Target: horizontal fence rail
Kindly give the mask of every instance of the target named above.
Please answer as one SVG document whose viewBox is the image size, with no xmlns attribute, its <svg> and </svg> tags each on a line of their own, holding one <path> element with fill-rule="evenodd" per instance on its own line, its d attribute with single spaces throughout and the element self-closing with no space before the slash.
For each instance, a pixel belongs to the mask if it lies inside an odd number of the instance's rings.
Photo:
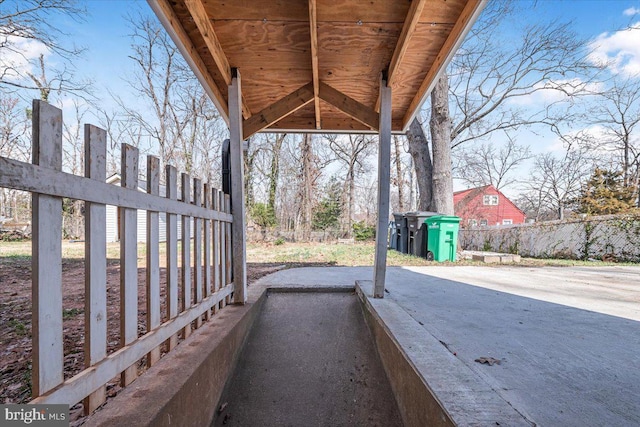
<svg viewBox="0 0 640 427">
<path fill-rule="evenodd" d="M 182 173 L 182 197 L 178 198 L 177 171 L 172 165 L 165 168 L 166 195 L 159 194 L 160 164 L 156 157 L 147 156 L 147 193 L 138 190 L 139 154 L 137 148 L 122 144 L 121 187 L 106 183 L 106 131 L 91 125 L 85 125 L 85 177 L 62 172 L 62 111 L 42 101 L 33 101 L 33 165 L 0 156 L 0 187 L 31 192 L 33 200 L 32 288 L 33 310 L 33 361 L 32 378 L 34 403 L 60 403 L 73 405 L 84 400 L 84 411 L 88 414 L 106 401 L 106 383 L 121 375 L 121 385 L 126 386 L 136 378 L 138 362 L 145 358 L 148 368 L 159 360 L 162 346 L 169 352 L 177 345 L 179 336 L 188 337 L 193 322 L 196 329 L 230 301 L 235 289 L 231 279 L 231 252 L 230 239 L 232 223 L 229 196 L 201 181 Z M 62 198 L 85 201 L 85 315 L 84 370 L 64 381 L 63 345 L 62 228 Z M 107 355 L 107 314 L 106 205 L 115 205 L 119 210 L 120 260 L 119 349 Z M 137 210 L 146 210 L 146 271 L 144 291 L 146 302 L 145 333 L 139 336 Z M 159 236 L 159 214 L 166 214 L 166 243 L 165 319 L 162 323 Z M 178 235 L 178 215 L 183 219 L 182 235 Z M 192 236 L 189 229 L 192 225 L 195 229 Z"/>
</svg>

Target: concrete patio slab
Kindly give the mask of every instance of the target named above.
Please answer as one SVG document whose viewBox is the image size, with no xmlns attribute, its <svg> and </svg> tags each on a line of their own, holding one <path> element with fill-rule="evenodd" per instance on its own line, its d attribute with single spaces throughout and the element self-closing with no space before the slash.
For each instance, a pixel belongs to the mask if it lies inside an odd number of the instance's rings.
<svg viewBox="0 0 640 427">
<path fill-rule="evenodd" d="M 623 426 L 640 424 L 640 292 L 640 268 L 634 267 L 467 267 L 435 267 L 391 268 L 387 270 L 387 298 L 394 301 L 422 328 L 441 343 L 444 348 L 528 420 L 539 425 L 581 426 L 588 425 L 608 425 Z M 270 286 L 289 284 L 321 286 L 353 286 L 354 280 L 371 279 L 372 269 L 365 267 L 348 268 L 337 267 L 285 270 L 264 278 L 261 282 Z M 481 357 L 492 357 L 502 362 L 491 366 L 474 362 Z M 445 398 L 446 386 L 437 392 Z M 386 322 L 393 322 L 392 318 L 382 318 Z"/>
</svg>

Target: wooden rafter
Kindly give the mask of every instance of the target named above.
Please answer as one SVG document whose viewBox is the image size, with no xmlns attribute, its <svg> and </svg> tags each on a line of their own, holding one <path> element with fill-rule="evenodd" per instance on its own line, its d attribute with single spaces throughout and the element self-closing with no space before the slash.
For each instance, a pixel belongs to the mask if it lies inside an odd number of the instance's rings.
<svg viewBox="0 0 640 427">
<path fill-rule="evenodd" d="M 319 82 L 319 97 L 326 102 L 332 105 L 356 120 L 364 124 L 374 130 L 377 130 L 379 126 L 379 116 L 375 111 L 355 100 L 343 93 L 322 82 Z"/>
<path fill-rule="evenodd" d="M 388 77 L 388 86 L 393 88 L 397 78 L 397 71 L 407 51 L 411 38 L 415 32 L 418 23 L 421 17 L 426 1 L 427 0 L 413 0 L 411 4 L 404 22 L 402 30 L 397 42 L 390 64 L 387 75 Z M 380 102 L 380 96 L 378 96 L 376 103 L 375 110 L 379 112 Z"/>
<path fill-rule="evenodd" d="M 185 4 L 206 44 L 220 74 L 227 85 L 231 84 L 232 77 L 230 64 L 217 37 L 205 8 L 201 0 L 185 0 Z M 252 115 L 243 98 L 242 102 L 243 116 L 247 118 Z"/>
<path fill-rule="evenodd" d="M 228 104 L 219 102 L 224 98 L 218 86 L 209 72 L 207 67 L 199 54 L 197 49 L 184 29 L 182 25 L 179 25 L 180 21 L 168 0 L 148 0 L 151 6 L 159 9 L 168 22 L 165 28 L 171 28 L 175 37 L 179 40 L 173 40 L 178 44 L 183 46 L 186 51 L 185 57 L 191 59 L 196 69 L 200 74 L 212 92 L 214 97 L 217 101 L 216 106 L 226 119 L 228 116 Z"/>
<path fill-rule="evenodd" d="M 309 13 L 310 31 L 311 51 L 312 67 L 313 81 L 314 101 L 315 115 L 316 129 L 321 129 L 321 118 L 319 92 L 319 81 L 318 58 L 318 46 L 317 23 L 317 4 L 316 0 L 309 0 Z"/>
<path fill-rule="evenodd" d="M 311 102 L 314 98 L 313 83 L 310 83 L 300 88 L 245 120 L 243 124 L 243 135 L 244 139 L 266 128 L 286 116 Z"/>
<path fill-rule="evenodd" d="M 468 0 L 463 10 L 440 50 L 434 62 L 428 71 L 416 94 L 412 100 L 407 110 L 403 119 L 403 128 L 407 127 L 425 98 L 431 90 L 441 72 L 443 72 L 454 53 L 464 37 L 465 33 L 470 29 L 470 24 L 479 13 L 484 5 L 484 0 Z"/>
</svg>

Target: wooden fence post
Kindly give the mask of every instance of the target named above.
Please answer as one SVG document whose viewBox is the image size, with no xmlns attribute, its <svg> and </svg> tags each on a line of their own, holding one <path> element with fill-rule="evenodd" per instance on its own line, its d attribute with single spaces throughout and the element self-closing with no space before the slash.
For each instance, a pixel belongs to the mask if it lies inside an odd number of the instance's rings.
<svg viewBox="0 0 640 427">
<path fill-rule="evenodd" d="M 181 215 L 182 225 L 182 300 L 181 311 L 183 312 L 190 308 L 192 301 L 191 259 L 190 238 L 191 234 L 190 229 L 190 216 Z M 187 204 L 191 204 L 190 179 L 189 174 L 181 173 L 182 195 L 182 201 Z M 183 338 L 185 339 L 191 335 L 191 323 L 184 328 Z"/>
<path fill-rule="evenodd" d="M 166 281 L 167 317 L 169 320 L 175 318 L 178 314 L 178 256 L 177 241 L 178 237 L 177 226 L 177 214 L 166 213 Z M 172 200 L 177 200 L 177 171 L 175 167 L 168 165 L 166 167 L 166 191 L 165 198 Z M 178 338 L 177 333 L 168 340 L 168 350 L 172 350 L 177 344 Z"/>
<path fill-rule="evenodd" d="M 62 215 L 62 198 L 32 192 L 32 343 L 33 349 L 32 384 L 34 397 L 45 393 L 63 382 L 62 270 L 61 263 Z M 60 171 L 62 164 L 62 111 L 42 101 L 34 100 L 32 113 L 33 129 L 33 164 Z"/>
<path fill-rule="evenodd" d="M 151 331 L 161 324 L 160 307 L 160 280 L 159 257 L 159 213 L 156 211 L 147 211 L 146 250 L 146 316 L 147 332 Z M 159 194 L 160 163 L 158 157 L 147 156 L 147 193 L 158 196 Z M 147 366 L 150 367 L 160 359 L 160 348 L 157 347 L 147 355 Z"/>
<path fill-rule="evenodd" d="M 85 368 L 89 368 L 106 357 L 107 330 L 106 247 L 106 205 L 101 203 L 85 202 L 85 311 L 84 315 L 85 327 L 85 340 L 84 344 L 85 362 Z M 84 128 L 85 170 L 85 177 L 103 183 L 106 178 L 106 131 L 91 125 L 86 124 Z M 84 412 L 87 416 L 106 401 L 106 387 L 102 385 L 84 400 Z"/>
<path fill-rule="evenodd" d="M 208 219 L 204 219 L 203 223 L 204 237 L 203 235 L 204 247 L 204 298 L 208 297 L 212 292 L 211 267 L 211 221 Z M 204 185 L 204 207 L 207 209 L 211 209 L 210 185 L 206 182 Z M 205 315 L 205 319 L 208 321 L 211 317 L 211 310 L 208 310 Z"/>
<path fill-rule="evenodd" d="M 236 262 L 232 254 L 232 224 L 227 222 L 225 224 L 225 238 L 226 246 L 225 262 L 226 276 L 228 279 L 232 277 L 232 268 L 234 262 Z M 224 200 L 225 212 L 230 213 L 232 212 L 230 195 L 224 195 Z M 239 301 L 237 296 L 235 294 L 235 290 L 238 286 L 242 287 L 244 285 L 240 284 L 234 279 L 234 294 L 233 298 L 236 303 Z M 231 295 L 226 297 L 226 303 L 231 305 Z M 243 268 L 245 276 L 244 284 L 246 288 L 246 268 Z M 243 257 L 241 261 L 244 265 L 246 259 Z M 246 296 L 244 297 L 243 305 L 246 300 Z M 245 292 L 242 289 L 241 292 Z"/>
<path fill-rule="evenodd" d="M 201 302 L 203 297 L 202 250 L 202 222 L 201 218 L 195 217 L 194 220 L 194 276 L 195 298 L 195 303 Z M 198 207 L 202 207 L 202 183 L 200 179 L 195 178 L 193 179 L 194 193 L 193 203 Z M 196 320 L 196 328 L 200 328 L 202 325 L 202 316 L 199 316 Z"/>
<path fill-rule="evenodd" d="M 220 276 L 221 277 L 220 261 L 221 259 L 220 252 L 220 227 L 221 221 L 213 220 L 213 266 L 214 278 L 213 291 L 215 292 L 222 288 Z M 212 210 L 221 211 L 219 207 L 220 193 L 216 188 L 212 188 Z M 220 308 L 220 304 L 215 304 L 213 310 L 214 314 Z"/>
<path fill-rule="evenodd" d="M 227 234 L 227 223 L 220 220 L 219 224 L 220 242 L 219 247 L 220 245 L 220 276 L 221 280 L 220 285 L 221 289 L 227 285 L 229 280 L 227 274 L 226 262 L 227 256 L 227 242 L 226 238 Z M 219 199 L 218 207 L 220 212 L 226 212 L 225 203 L 225 194 L 221 190 L 218 195 Z M 219 308 L 221 309 L 225 307 L 226 303 L 226 299 L 220 300 Z"/>
<path fill-rule="evenodd" d="M 120 276 L 120 335 L 121 347 L 124 347 L 137 339 L 138 311 L 138 284 L 137 253 L 137 209 L 120 207 Z M 139 157 L 139 152 L 137 148 L 127 144 L 122 144 L 121 151 L 122 160 L 121 165 L 122 178 L 121 186 L 136 192 L 138 185 Z M 137 377 L 137 366 L 135 364 L 122 371 L 121 380 L 123 387 L 129 384 Z"/>
</svg>

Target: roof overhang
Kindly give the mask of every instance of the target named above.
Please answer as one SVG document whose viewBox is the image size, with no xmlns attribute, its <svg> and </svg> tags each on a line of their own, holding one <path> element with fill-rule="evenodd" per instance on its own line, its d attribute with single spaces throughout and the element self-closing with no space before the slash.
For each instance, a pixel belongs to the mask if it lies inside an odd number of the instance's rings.
<svg viewBox="0 0 640 427">
<path fill-rule="evenodd" d="M 227 91 L 235 68 L 242 76 L 243 129 L 245 138 L 257 132 L 315 132 L 368 133 L 378 131 L 379 87 L 381 74 L 392 89 L 392 132 L 397 133 L 406 130 L 483 8 L 485 0 L 272 0 L 147 0 L 176 44 L 224 119 L 228 122 Z"/>
</svg>

